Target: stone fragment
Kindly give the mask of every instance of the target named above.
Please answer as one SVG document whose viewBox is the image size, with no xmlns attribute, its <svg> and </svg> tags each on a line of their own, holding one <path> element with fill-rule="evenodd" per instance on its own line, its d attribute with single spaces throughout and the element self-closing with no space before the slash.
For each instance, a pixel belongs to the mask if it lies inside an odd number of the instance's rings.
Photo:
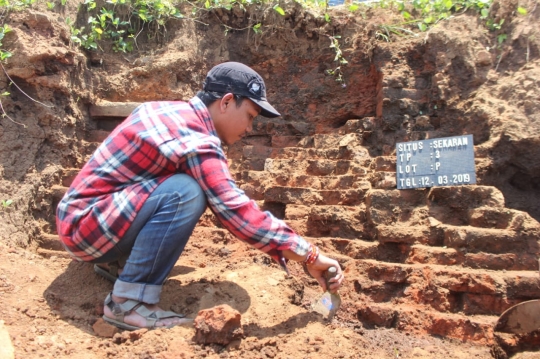
<svg viewBox="0 0 540 359">
<path fill-rule="evenodd" d="M 100 337 L 112 338 L 119 330 L 118 328 L 105 322 L 102 318 L 100 318 L 93 324 L 93 329 L 96 335 Z"/>
<path fill-rule="evenodd" d="M 14 350 L 9 334 L 4 325 L 4 321 L 0 321 L 0 357 L 2 358 L 9 359 L 13 359 L 14 357 Z"/>
<path fill-rule="evenodd" d="M 241 324 L 241 315 L 239 312 L 228 305 L 224 304 L 208 309 L 200 310 L 194 322 L 194 326 L 196 331 L 195 338 L 195 342 L 202 344 L 208 344 L 213 343 L 225 345 L 243 336 L 243 330 Z"/>
<path fill-rule="evenodd" d="M 491 55 L 488 51 L 484 50 L 480 50 L 476 55 L 476 62 L 477 66 L 491 66 L 492 64 L 492 60 Z"/>
</svg>

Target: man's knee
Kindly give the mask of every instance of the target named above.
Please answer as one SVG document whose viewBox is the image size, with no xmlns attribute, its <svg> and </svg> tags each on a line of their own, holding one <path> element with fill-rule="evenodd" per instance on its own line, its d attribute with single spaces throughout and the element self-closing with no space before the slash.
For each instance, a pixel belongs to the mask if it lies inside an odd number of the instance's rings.
<svg viewBox="0 0 540 359">
<path fill-rule="evenodd" d="M 206 195 L 197 181 L 190 176 L 186 174 L 177 174 L 173 176 L 173 180 L 178 189 L 181 194 L 182 202 L 189 202 L 190 205 L 195 213 L 199 213 L 202 214 L 206 208 L 207 200 Z"/>
</svg>

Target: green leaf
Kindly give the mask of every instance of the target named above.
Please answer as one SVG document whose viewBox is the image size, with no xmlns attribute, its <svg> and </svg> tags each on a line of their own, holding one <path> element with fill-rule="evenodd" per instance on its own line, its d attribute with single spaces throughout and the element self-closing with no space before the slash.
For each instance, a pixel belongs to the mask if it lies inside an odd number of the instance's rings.
<svg viewBox="0 0 540 359">
<path fill-rule="evenodd" d="M 481 17 L 483 18 L 487 18 L 489 14 L 489 9 L 484 8 L 484 9 L 481 10 Z"/>
<path fill-rule="evenodd" d="M 326 22 L 329 23 L 330 23 L 330 15 L 327 13 L 325 13 L 324 16 Z"/>
<path fill-rule="evenodd" d="M 260 23 L 257 24 L 252 27 L 252 28 L 255 33 L 258 33 L 256 34 L 263 32 L 260 29 L 260 28 L 262 24 Z"/>
<path fill-rule="evenodd" d="M 272 8 L 281 15 L 284 16 L 285 14 L 284 10 L 277 4 Z"/>
<path fill-rule="evenodd" d="M 407 20 L 408 19 L 411 17 L 410 13 L 406 12 L 408 11 L 403 11 L 402 14 L 403 18 Z"/>
<path fill-rule="evenodd" d="M 519 14 L 523 15 L 527 15 L 527 9 L 526 9 L 522 7 L 518 7 L 517 10 Z"/>
<path fill-rule="evenodd" d="M 5 96 L 9 96 L 10 94 L 10 92 L 6 92 L 8 91 L 4 92 L 0 95 Z"/>
<path fill-rule="evenodd" d="M 418 26 L 420 30 L 424 32 L 425 31 L 426 31 L 428 27 L 427 26 L 426 24 L 422 23 L 418 23 Z"/>
<path fill-rule="evenodd" d="M 351 4 L 353 5 L 350 5 L 348 9 L 349 11 L 354 12 L 358 10 L 359 8 L 359 6 L 355 4 Z"/>
<path fill-rule="evenodd" d="M 12 54 L 8 51 L 0 50 L 0 60 L 2 61 L 12 56 Z"/>
</svg>

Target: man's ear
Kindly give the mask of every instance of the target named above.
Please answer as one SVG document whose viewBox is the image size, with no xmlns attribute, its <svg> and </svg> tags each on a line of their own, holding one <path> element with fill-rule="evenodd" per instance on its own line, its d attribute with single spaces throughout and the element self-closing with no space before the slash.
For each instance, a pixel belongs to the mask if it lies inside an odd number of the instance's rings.
<svg viewBox="0 0 540 359">
<path fill-rule="evenodd" d="M 226 93 L 220 100 L 220 108 L 221 112 L 225 112 L 228 107 L 232 105 L 232 103 L 234 100 L 234 95 L 231 93 Z"/>
</svg>

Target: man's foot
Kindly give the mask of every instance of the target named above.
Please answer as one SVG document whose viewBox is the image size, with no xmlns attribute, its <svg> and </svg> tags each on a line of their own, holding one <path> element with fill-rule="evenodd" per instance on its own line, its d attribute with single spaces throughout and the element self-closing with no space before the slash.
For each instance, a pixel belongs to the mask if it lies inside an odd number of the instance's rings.
<svg viewBox="0 0 540 359">
<path fill-rule="evenodd" d="M 193 320 L 182 318 L 185 316 L 169 311 L 164 311 L 156 305 L 152 305 L 122 298 L 109 294 L 105 302 L 103 319 L 109 323 L 123 329 L 134 330 L 144 328 L 153 329 L 163 327 L 169 328 L 177 325 L 186 324 L 190 324 Z"/>
</svg>

